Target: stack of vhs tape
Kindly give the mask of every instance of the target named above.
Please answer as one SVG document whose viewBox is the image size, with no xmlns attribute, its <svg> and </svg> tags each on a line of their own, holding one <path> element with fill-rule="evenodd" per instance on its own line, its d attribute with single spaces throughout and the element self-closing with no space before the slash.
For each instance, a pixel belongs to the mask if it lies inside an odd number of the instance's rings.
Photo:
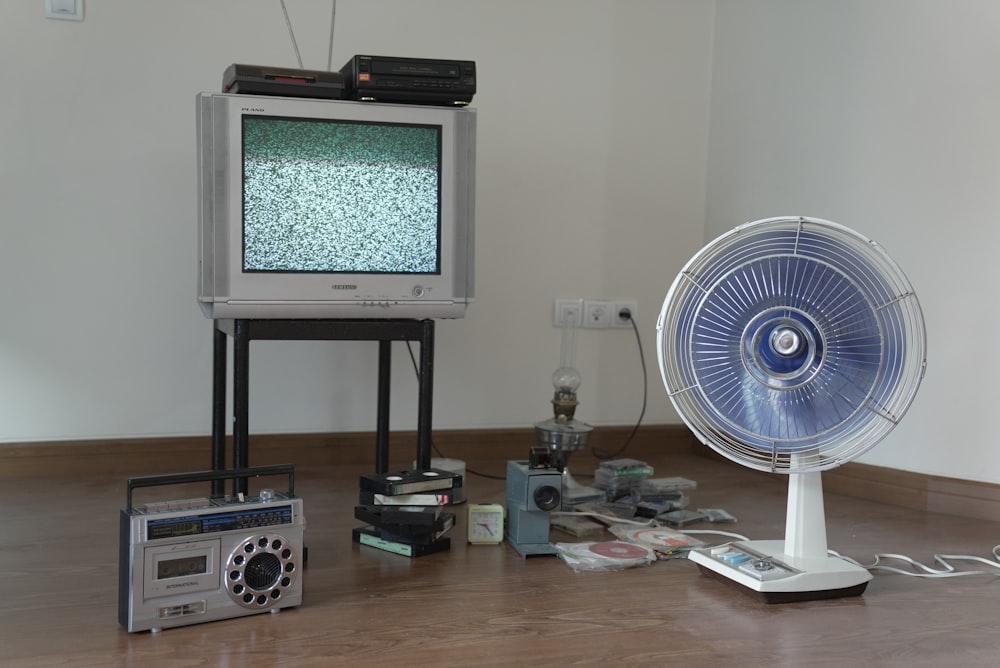
<svg viewBox="0 0 1000 668">
<path fill-rule="evenodd" d="M 451 540 L 446 534 L 455 524 L 455 515 L 443 510 L 461 490 L 463 483 L 461 474 L 439 469 L 432 469 L 361 475 L 359 503 L 355 508 L 355 517 L 366 524 L 352 531 L 354 542 L 410 557 L 421 556 L 450 549 Z"/>
</svg>

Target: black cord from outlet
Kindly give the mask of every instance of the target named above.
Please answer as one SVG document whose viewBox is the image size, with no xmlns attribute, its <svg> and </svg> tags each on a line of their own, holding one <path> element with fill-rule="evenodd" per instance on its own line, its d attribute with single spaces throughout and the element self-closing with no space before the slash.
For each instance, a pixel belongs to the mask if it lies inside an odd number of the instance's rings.
<svg viewBox="0 0 1000 668">
<path fill-rule="evenodd" d="M 647 406 L 648 392 L 648 380 L 644 352 L 638 327 L 628 308 L 622 308 L 617 315 L 622 318 L 627 318 L 632 327 L 636 339 L 641 371 L 643 393 L 640 413 L 638 418 L 624 442 L 616 451 L 610 453 L 599 448 L 592 448 L 591 452 L 596 458 L 604 460 L 617 458 L 628 448 L 635 436 L 644 418 Z M 410 341 L 406 341 L 407 348 L 416 377 L 419 383 L 420 377 L 419 366 Z M 505 476 L 487 474 L 467 468 L 466 473 L 489 479 L 504 480 Z M 431 438 L 432 450 L 440 457 L 445 458 L 445 456 Z"/>
<path fill-rule="evenodd" d="M 613 459 L 620 456 L 629 446 L 637 432 L 643 420 L 646 411 L 648 394 L 648 380 L 644 353 L 638 328 L 636 323 L 627 307 L 619 311 L 619 317 L 627 317 L 632 326 L 636 339 L 641 369 L 642 381 L 642 403 L 639 417 L 625 441 L 616 451 L 609 453 L 599 448 L 594 447 L 591 451 L 594 456 L 601 460 Z"/>
</svg>

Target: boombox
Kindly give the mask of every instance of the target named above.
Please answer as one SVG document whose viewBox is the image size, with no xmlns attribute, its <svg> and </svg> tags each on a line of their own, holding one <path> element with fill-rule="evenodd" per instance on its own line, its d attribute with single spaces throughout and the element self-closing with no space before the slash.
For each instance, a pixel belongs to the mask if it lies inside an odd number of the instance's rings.
<svg viewBox="0 0 1000 668">
<path fill-rule="evenodd" d="M 304 566 L 303 536 L 305 525 L 301 499 L 294 497 L 294 471 L 290 465 L 133 478 L 128 481 L 127 504 L 120 516 L 118 622 L 129 632 L 149 630 L 155 632 L 168 628 L 278 610 L 302 604 L 301 570 Z M 132 507 L 132 493 L 135 488 L 282 474 L 288 474 L 288 493 L 281 493 L 262 488 L 256 496 L 240 495 L 216 499 L 201 498 L 147 503 L 140 508 Z"/>
</svg>

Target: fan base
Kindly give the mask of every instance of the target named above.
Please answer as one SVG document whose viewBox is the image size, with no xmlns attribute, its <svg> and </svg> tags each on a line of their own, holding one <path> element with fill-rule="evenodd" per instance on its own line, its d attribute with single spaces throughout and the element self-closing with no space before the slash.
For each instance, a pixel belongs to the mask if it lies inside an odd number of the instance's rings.
<svg viewBox="0 0 1000 668">
<path fill-rule="evenodd" d="M 781 540 L 740 542 L 712 548 L 692 550 L 687 557 L 698 565 L 702 573 L 754 595 L 768 603 L 781 603 L 858 596 L 863 593 L 872 576 L 866 569 L 836 557 L 798 557 L 784 553 L 785 542 Z"/>
</svg>

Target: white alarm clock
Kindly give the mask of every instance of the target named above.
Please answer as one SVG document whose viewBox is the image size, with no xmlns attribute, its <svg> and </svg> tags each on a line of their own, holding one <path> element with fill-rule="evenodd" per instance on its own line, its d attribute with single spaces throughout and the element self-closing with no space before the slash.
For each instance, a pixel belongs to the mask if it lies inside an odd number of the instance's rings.
<svg viewBox="0 0 1000 668">
<path fill-rule="evenodd" d="M 473 544 L 498 544 L 504 540 L 504 507 L 499 504 L 469 504 L 468 509 L 468 523 L 467 527 L 468 543 Z"/>
</svg>

